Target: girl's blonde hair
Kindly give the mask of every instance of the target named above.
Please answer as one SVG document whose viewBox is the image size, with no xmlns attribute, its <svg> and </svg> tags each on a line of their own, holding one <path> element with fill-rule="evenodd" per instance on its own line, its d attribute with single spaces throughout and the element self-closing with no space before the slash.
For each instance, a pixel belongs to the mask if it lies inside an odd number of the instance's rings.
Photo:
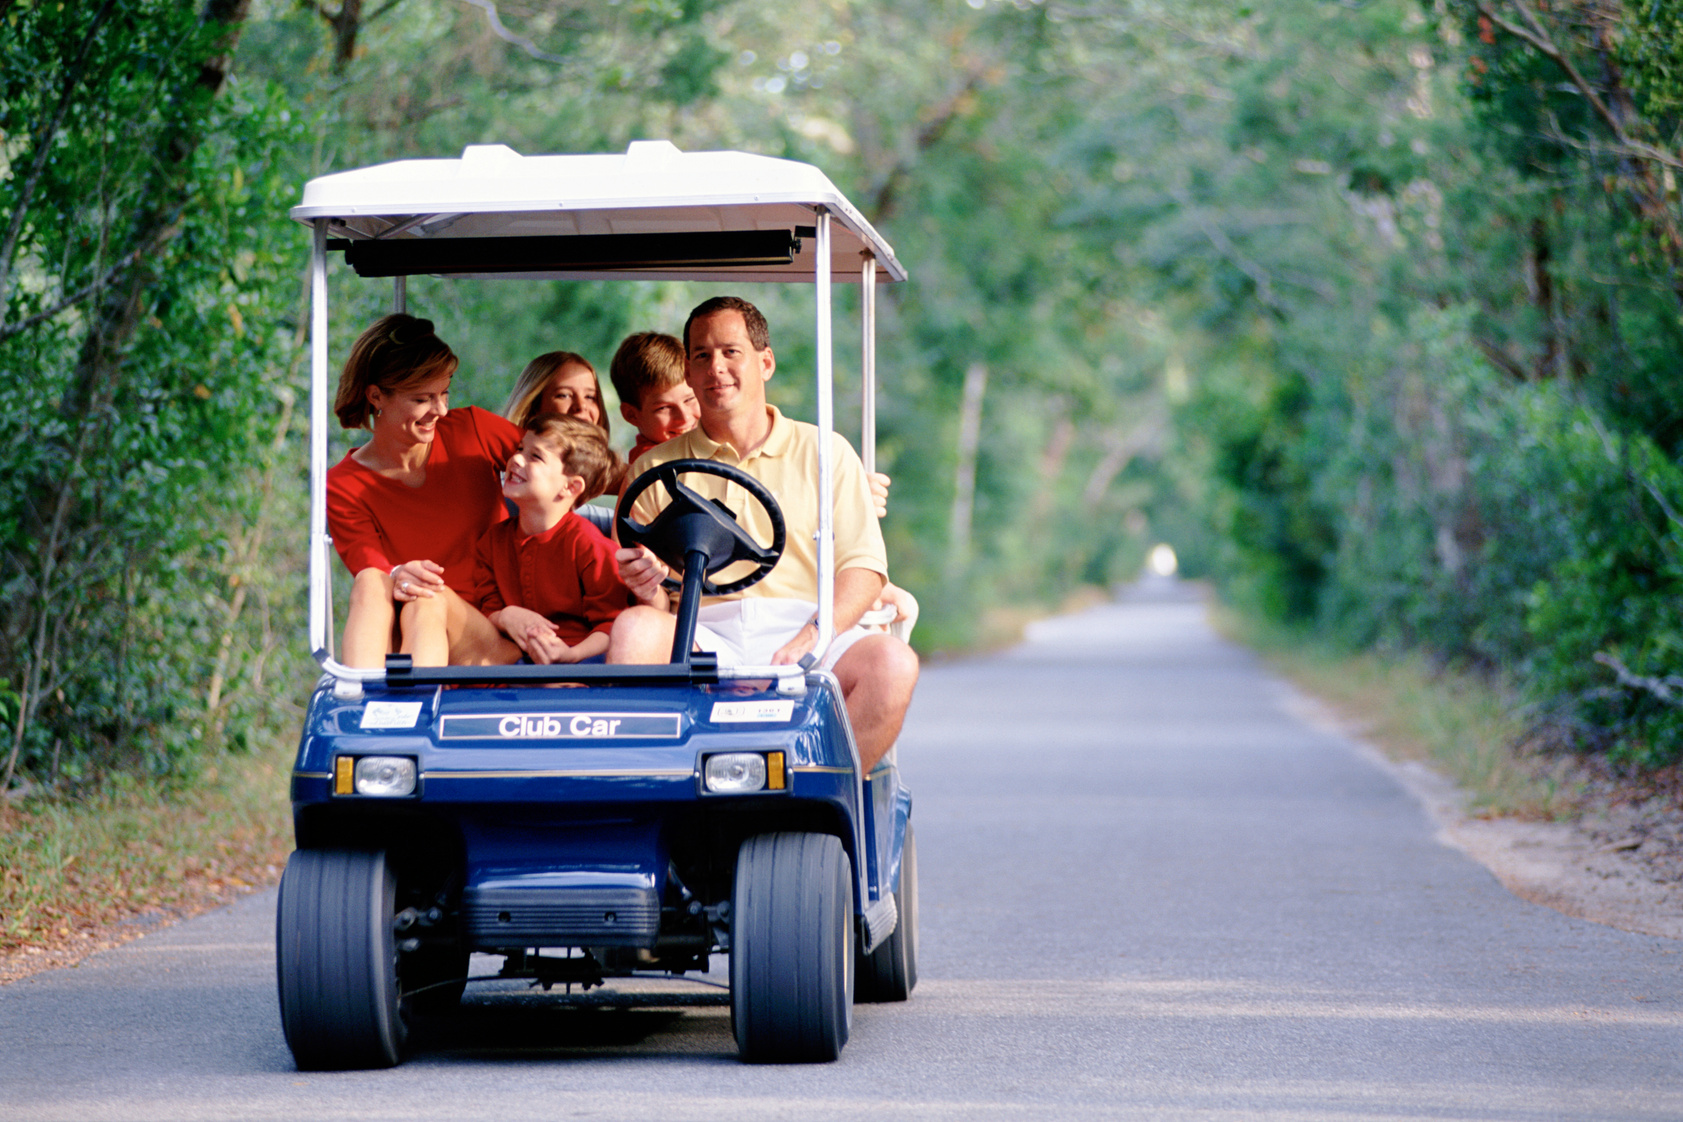
<svg viewBox="0 0 1683 1122">
<path fill-rule="evenodd" d="M 557 455 L 565 471 L 584 480 L 584 489 L 574 503 L 580 504 L 607 492 L 623 471 L 623 467 L 607 443 L 606 435 L 601 428 L 579 418 L 554 412 L 543 412 L 531 417 L 523 426 L 525 431 L 533 434 L 546 447 Z"/>
<path fill-rule="evenodd" d="M 433 321 L 404 314 L 389 314 L 375 321 L 354 343 L 340 378 L 333 409 L 346 430 L 370 427 L 372 408 L 368 400 L 368 387 L 376 386 L 388 394 L 411 390 L 455 371 L 459 361 L 449 347 L 435 334 Z"/>
<path fill-rule="evenodd" d="M 590 371 L 595 385 L 600 421 L 598 426 L 605 437 L 609 434 L 608 412 L 602 396 L 600 380 L 592 364 L 576 352 L 554 351 L 539 356 L 531 361 L 520 375 L 503 408 L 503 416 L 517 425 L 525 426 L 528 420 L 541 410 L 540 398 L 555 374 L 563 367 L 572 364 L 580 365 Z"/>
</svg>

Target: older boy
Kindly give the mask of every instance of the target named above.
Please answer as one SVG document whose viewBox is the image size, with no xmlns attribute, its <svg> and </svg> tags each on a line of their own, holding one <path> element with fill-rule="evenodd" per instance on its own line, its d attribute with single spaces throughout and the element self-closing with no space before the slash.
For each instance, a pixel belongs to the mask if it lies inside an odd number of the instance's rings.
<svg viewBox="0 0 1683 1122">
<path fill-rule="evenodd" d="M 627 337 L 618 348 L 610 364 L 610 378 L 620 399 L 620 411 L 623 418 L 637 430 L 639 436 L 626 461 L 631 464 L 653 447 L 693 429 L 700 413 L 695 395 L 685 381 L 685 357 L 682 343 L 672 336 L 656 332 L 640 332 Z"/>
</svg>

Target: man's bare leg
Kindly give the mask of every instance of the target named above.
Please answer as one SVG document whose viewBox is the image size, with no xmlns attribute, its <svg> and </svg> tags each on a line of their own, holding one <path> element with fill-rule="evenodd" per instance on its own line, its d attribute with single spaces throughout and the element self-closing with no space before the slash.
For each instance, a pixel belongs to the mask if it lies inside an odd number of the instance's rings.
<svg viewBox="0 0 1683 1122">
<path fill-rule="evenodd" d="M 842 690 L 864 770 L 867 774 L 895 743 L 911 700 L 919 672 L 919 663 L 916 653 L 904 642 L 885 634 L 873 634 L 860 639 L 841 656 L 834 669 Z"/>
<path fill-rule="evenodd" d="M 656 664 L 669 662 L 675 633 L 675 618 L 665 612 L 643 605 L 638 605 L 627 609 L 616 618 L 610 634 L 610 643 L 606 658 L 608 664 Z"/>
</svg>

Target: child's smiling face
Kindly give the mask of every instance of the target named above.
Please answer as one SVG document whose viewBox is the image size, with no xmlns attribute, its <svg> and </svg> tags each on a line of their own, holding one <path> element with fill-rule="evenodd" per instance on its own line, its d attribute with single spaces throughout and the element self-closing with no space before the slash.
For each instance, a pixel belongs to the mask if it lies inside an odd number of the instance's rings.
<svg viewBox="0 0 1683 1122">
<path fill-rule="evenodd" d="M 642 437 L 659 444 L 694 429 L 699 417 L 699 406 L 693 389 L 684 381 L 667 389 L 644 393 L 642 407 L 636 410 L 637 417 L 633 421 Z"/>
<path fill-rule="evenodd" d="M 527 432 L 523 438 L 521 448 L 510 457 L 504 473 L 503 494 L 522 508 L 528 503 L 564 503 L 569 507 L 584 488 L 583 477 L 568 474 L 559 454 L 534 433 Z"/>
</svg>

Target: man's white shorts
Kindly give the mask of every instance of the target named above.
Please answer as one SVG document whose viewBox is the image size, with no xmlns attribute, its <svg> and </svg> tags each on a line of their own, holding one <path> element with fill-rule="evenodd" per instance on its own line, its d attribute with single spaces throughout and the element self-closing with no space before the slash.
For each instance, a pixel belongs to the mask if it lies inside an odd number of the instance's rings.
<svg viewBox="0 0 1683 1122">
<path fill-rule="evenodd" d="M 781 598 L 749 597 L 742 599 L 703 604 L 699 610 L 695 644 L 702 650 L 717 653 L 720 665 L 768 666 L 774 653 L 793 638 L 817 612 L 813 602 Z M 871 632 L 864 627 L 855 626 L 837 635 L 819 663 L 824 670 L 833 669 L 836 662 L 853 644 Z"/>
</svg>

